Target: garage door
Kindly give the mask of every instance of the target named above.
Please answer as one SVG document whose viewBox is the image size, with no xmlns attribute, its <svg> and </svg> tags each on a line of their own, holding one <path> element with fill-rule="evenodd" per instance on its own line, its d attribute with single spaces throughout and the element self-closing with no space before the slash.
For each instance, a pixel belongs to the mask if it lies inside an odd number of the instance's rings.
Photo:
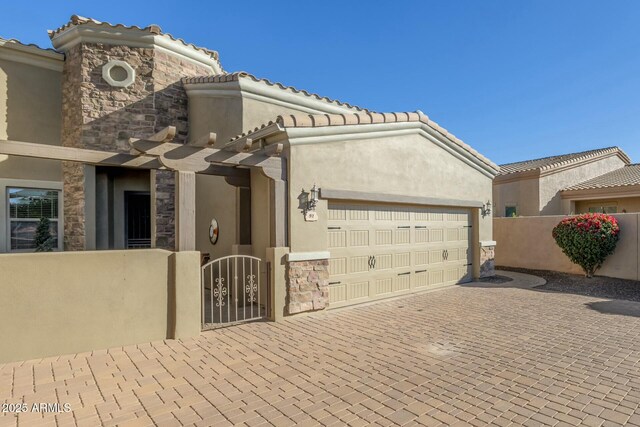
<svg viewBox="0 0 640 427">
<path fill-rule="evenodd" d="M 330 304 L 332 308 L 468 281 L 472 275 L 469 245 L 471 233 L 471 218 L 469 210 L 463 209 L 379 205 L 330 203 L 328 218 L 328 246 L 331 255 L 329 289 Z"/>
</svg>

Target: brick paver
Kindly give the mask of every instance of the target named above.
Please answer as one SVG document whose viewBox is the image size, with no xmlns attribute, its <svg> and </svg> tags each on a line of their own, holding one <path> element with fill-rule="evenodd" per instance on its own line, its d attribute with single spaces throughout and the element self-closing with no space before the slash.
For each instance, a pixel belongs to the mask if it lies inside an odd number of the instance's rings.
<svg viewBox="0 0 640 427">
<path fill-rule="evenodd" d="M 1 414 L 0 426 L 97 425 L 143 426 L 148 425 L 246 426 L 379 425 L 552 425 L 563 426 L 640 425 L 640 303 L 610 302 L 583 296 L 541 292 L 505 286 L 477 287 L 470 285 L 358 307 L 291 318 L 281 323 L 252 323 L 204 333 L 196 339 L 160 342 L 26 362 L 0 365 L 0 403 L 69 403 L 72 412 Z M 602 313 L 604 307 L 613 312 L 622 314 Z"/>
</svg>

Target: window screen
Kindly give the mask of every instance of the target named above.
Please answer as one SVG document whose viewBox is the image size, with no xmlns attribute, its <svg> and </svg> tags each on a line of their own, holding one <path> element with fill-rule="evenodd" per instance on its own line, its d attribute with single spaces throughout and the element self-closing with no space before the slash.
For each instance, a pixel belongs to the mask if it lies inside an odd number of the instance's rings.
<svg viewBox="0 0 640 427">
<path fill-rule="evenodd" d="M 53 244 L 54 249 L 58 247 L 59 213 L 59 191 L 55 190 L 23 188 L 8 188 L 9 222 L 10 244 L 10 249 L 18 251 L 22 250 L 26 251 L 36 249 L 35 240 L 36 229 L 41 218 L 48 218 L 50 221 L 50 230 L 54 241 Z"/>
</svg>

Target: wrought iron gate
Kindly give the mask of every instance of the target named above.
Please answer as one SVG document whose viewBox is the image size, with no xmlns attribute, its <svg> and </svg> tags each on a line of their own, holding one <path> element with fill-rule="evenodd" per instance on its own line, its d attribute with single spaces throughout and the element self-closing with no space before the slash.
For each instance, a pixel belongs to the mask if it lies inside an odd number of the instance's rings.
<svg viewBox="0 0 640 427">
<path fill-rule="evenodd" d="M 202 320 L 203 330 L 236 323 L 262 319 L 268 316 L 269 301 L 270 297 L 268 289 L 268 263 L 264 263 L 259 258 L 242 255 L 233 255 L 211 261 L 202 266 Z"/>
</svg>

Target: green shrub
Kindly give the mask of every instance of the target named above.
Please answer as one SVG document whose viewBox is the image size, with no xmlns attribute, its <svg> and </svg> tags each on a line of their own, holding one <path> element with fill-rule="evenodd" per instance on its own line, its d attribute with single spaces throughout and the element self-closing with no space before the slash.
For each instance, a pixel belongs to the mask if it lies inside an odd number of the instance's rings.
<svg viewBox="0 0 640 427">
<path fill-rule="evenodd" d="M 600 268 L 607 257 L 614 252 L 619 237 L 620 229 L 615 216 L 599 213 L 590 213 L 564 218 L 553 230 L 553 237 L 558 245 L 572 262 L 582 267 L 587 277 L 592 277 L 596 270 Z"/>
</svg>

